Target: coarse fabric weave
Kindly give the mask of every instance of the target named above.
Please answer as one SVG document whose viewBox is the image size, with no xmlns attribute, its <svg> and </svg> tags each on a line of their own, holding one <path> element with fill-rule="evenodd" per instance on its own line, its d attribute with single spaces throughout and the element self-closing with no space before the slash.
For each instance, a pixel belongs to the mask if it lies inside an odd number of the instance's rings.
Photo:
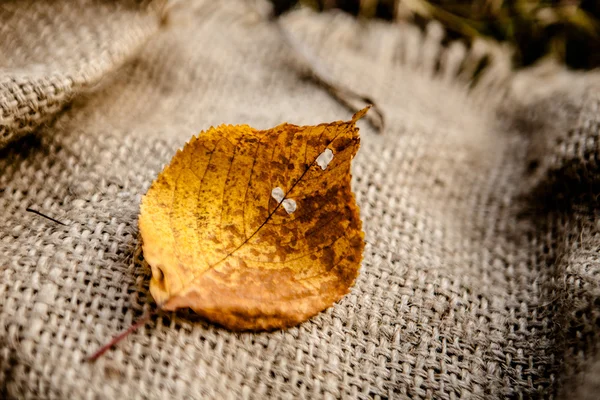
<svg viewBox="0 0 600 400">
<path fill-rule="evenodd" d="M 263 130 L 281 123 L 312 124 L 350 118 L 350 112 L 313 81 L 302 78 L 304 67 L 266 16 L 268 2 L 239 0 L 162 3 L 81 1 L 9 2 L 0 5 L 0 267 L 0 398 L 89 398 L 388 398 L 490 399 L 499 398 L 596 398 L 600 390 L 600 80 L 596 73 L 571 73 L 549 64 L 518 73 L 511 72 L 506 54 L 479 44 L 444 43 L 444 31 L 435 23 L 422 30 L 412 25 L 357 21 L 348 15 L 294 12 L 282 18 L 282 26 L 315 54 L 337 83 L 373 97 L 386 115 L 386 130 L 379 135 L 366 120 L 360 121 L 362 146 L 353 164 L 353 185 L 364 223 L 367 244 L 359 277 L 349 296 L 298 327 L 269 333 L 234 333 L 211 324 L 186 311 L 156 317 L 92 364 L 84 358 L 154 307 L 148 291 L 149 271 L 139 262 L 137 218 L 141 196 L 178 148 L 201 130 L 222 123 L 246 123 Z M 25 210 L 29 206 L 67 224 L 62 226 Z"/>
</svg>

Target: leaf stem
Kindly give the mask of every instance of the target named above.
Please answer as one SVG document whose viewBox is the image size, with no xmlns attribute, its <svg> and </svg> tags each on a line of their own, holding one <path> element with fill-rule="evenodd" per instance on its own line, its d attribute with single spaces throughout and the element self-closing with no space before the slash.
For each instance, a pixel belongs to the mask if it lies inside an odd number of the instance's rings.
<svg viewBox="0 0 600 400">
<path fill-rule="evenodd" d="M 140 319 L 134 324 L 113 338 L 110 342 L 103 346 L 91 355 L 86 358 L 86 361 L 91 362 L 95 361 L 110 349 L 130 334 L 142 326 L 159 312 L 156 310 L 148 313 Z"/>
</svg>

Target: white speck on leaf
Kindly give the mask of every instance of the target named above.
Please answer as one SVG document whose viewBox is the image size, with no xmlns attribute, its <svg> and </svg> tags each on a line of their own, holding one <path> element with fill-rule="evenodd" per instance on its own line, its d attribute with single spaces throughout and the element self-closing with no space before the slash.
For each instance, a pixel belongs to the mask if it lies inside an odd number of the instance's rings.
<svg viewBox="0 0 600 400">
<path fill-rule="evenodd" d="M 284 199 L 285 195 L 283 191 L 284 190 L 279 187 L 275 187 L 277 188 L 272 189 L 271 196 L 279 203 Z"/>
<path fill-rule="evenodd" d="M 333 153 L 331 149 L 327 148 L 317 157 L 316 162 L 322 169 L 323 170 L 325 170 L 334 157 Z"/>
<path fill-rule="evenodd" d="M 291 214 L 296 210 L 297 206 L 296 202 L 292 199 L 286 199 L 281 203 L 288 214 Z"/>
<path fill-rule="evenodd" d="M 279 187 L 275 187 L 277 188 L 272 189 L 271 195 L 277 202 L 281 204 L 288 214 L 290 214 L 294 212 L 297 208 L 297 206 L 296 202 L 292 199 L 285 199 L 284 201 L 285 195 L 283 191 L 284 190 Z"/>
</svg>

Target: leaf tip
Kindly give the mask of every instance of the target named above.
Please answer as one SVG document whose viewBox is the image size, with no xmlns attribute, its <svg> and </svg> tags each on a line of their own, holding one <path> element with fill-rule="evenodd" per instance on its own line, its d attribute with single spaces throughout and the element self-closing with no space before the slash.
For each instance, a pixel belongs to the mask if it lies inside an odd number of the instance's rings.
<svg viewBox="0 0 600 400">
<path fill-rule="evenodd" d="M 356 122 L 357 121 L 365 116 L 372 106 L 373 105 L 367 105 L 366 107 L 358 111 L 354 114 L 352 118 L 352 122 Z"/>
</svg>

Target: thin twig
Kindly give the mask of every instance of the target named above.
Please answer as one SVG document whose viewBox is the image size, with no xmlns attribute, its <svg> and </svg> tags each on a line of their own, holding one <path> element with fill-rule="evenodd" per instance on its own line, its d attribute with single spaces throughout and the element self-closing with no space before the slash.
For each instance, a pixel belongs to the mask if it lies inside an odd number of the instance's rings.
<svg viewBox="0 0 600 400">
<path fill-rule="evenodd" d="M 363 108 L 364 104 L 358 107 L 353 105 L 353 101 L 360 101 L 373 106 L 372 109 L 373 113 L 369 113 L 366 118 L 379 132 L 383 132 L 385 125 L 385 121 L 383 113 L 371 97 L 357 93 L 350 89 L 342 87 L 334 83 L 333 79 L 317 57 L 302 43 L 295 38 L 292 34 L 281 25 L 278 18 L 274 18 L 273 21 L 281 36 L 289 47 L 299 56 L 309 69 L 312 78 L 325 89 L 343 105 L 353 112 L 355 112 Z"/>
<path fill-rule="evenodd" d="M 25 211 L 30 212 L 45 218 L 58 224 L 65 226 L 67 226 L 68 225 L 64 223 L 55 219 L 40 212 L 36 210 L 32 209 L 28 207 Z"/>
</svg>

